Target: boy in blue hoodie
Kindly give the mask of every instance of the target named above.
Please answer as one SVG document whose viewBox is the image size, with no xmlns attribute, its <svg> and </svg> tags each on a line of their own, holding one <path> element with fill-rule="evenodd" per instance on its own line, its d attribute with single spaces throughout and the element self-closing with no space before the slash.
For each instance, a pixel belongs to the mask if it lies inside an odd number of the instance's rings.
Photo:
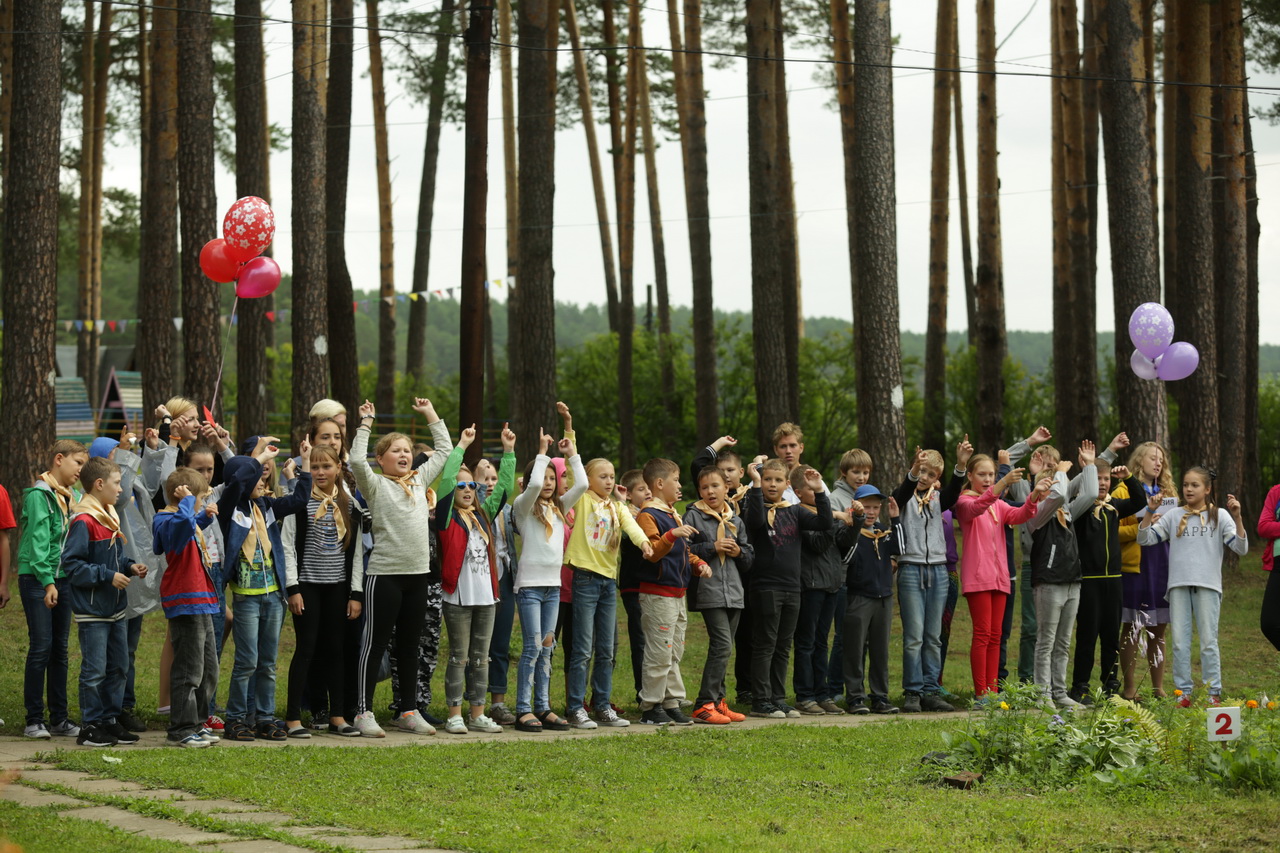
<svg viewBox="0 0 1280 853">
<path fill-rule="evenodd" d="M 68 580 L 71 611 L 78 628 L 82 660 L 79 688 L 83 724 L 76 742 L 81 745 L 104 747 L 137 742 L 139 738 L 119 723 L 129 663 L 126 588 L 134 577 L 145 577 L 147 565 L 126 559 L 121 523 L 114 506 L 122 491 L 120 466 L 104 458 L 90 458 L 81 469 L 81 483 L 86 493 L 74 507 L 60 564 Z"/>
<path fill-rule="evenodd" d="M 894 498 L 889 498 L 889 512 L 892 529 L 886 529 L 877 522 L 884 495 L 874 486 L 868 484 L 859 487 L 850 508 L 855 522 L 838 533 L 838 544 L 843 551 L 847 574 L 848 600 L 843 619 L 846 640 L 844 666 L 849 713 L 854 714 L 894 714 L 900 711 L 888 701 L 888 657 L 893 616 L 894 560 L 899 555 L 902 536 L 899 508 Z M 867 708 L 864 676 L 868 654 L 870 658 L 869 682 L 871 707 Z"/>
<path fill-rule="evenodd" d="M 260 739 L 277 741 L 287 739 L 287 727 L 275 715 L 276 658 L 285 609 L 286 564 L 280 532 L 280 519 L 304 511 L 311 494 L 310 443 L 304 439 L 300 446 L 302 465 L 294 491 L 280 498 L 269 497 L 271 486 L 271 469 L 265 464 L 276 456 L 278 449 L 265 438 L 253 437 L 246 441 L 243 449 L 251 449 L 253 454 L 233 457 L 224 469 L 224 490 L 218 501 L 218 519 L 228 551 L 224 558 L 224 575 L 233 598 L 235 654 L 227 708 L 226 737 L 240 742 Z M 250 728 L 249 685 L 252 678 L 256 703 L 257 728 Z"/>
</svg>

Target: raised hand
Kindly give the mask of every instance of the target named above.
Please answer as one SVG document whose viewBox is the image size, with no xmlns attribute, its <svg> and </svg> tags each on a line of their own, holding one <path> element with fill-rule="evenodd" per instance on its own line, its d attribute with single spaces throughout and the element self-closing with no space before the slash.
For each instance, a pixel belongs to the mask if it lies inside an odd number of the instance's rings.
<svg viewBox="0 0 1280 853">
<path fill-rule="evenodd" d="M 851 500 L 849 507 L 849 511 L 851 518 L 857 516 L 864 517 L 866 513 L 865 509 L 861 502 L 856 500 Z"/>
<path fill-rule="evenodd" d="M 312 450 L 312 446 L 308 438 L 304 436 L 301 440 L 299 446 L 299 455 L 304 461 L 309 459 Z"/>
<path fill-rule="evenodd" d="M 994 493 L 999 495 L 1013 483 L 1021 481 L 1024 477 L 1025 469 L 1021 468 L 1014 468 L 998 481 L 993 489 Z"/>
<path fill-rule="evenodd" d="M 925 453 L 920 446 L 917 445 L 914 450 L 911 471 L 912 474 L 918 476 L 925 463 Z"/>
<path fill-rule="evenodd" d="M 1129 446 L 1131 442 L 1126 432 L 1121 431 L 1111 441 L 1108 448 L 1114 453 Z"/>
<path fill-rule="evenodd" d="M 376 409 L 374 404 L 370 401 L 366 399 L 363 404 L 361 404 L 358 410 L 360 420 L 376 418 Z"/>
<path fill-rule="evenodd" d="M 158 420 L 162 420 L 165 418 L 171 418 L 171 414 L 165 405 L 159 405 L 154 411 L 154 417 Z"/>
<path fill-rule="evenodd" d="M 191 492 L 188 486 L 184 484 L 176 487 L 174 493 L 174 497 L 177 502 L 181 502 L 186 497 L 191 496 Z"/>
<path fill-rule="evenodd" d="M 1011 457 L 1008 451 L 1004 449 L 998 450 L 997 459 L 999 465 L 1011 465 Z"/>
<path fill-rule="evenodd" d="M 509 427 L 509 423 L 504 423 L 501 438 L 504 453 L 510 453 L 514 451 L 516 440 L 516 435 Z"/>
<path fill-rule="evenodd" d="M 545 433 L 543 429 L 539 427 L 539 455 L 547 455 L 550 447 L 554 440 L 552 436 Z"/>
<path fill-rule="evenodd" d="M 462 430 L 459 437 L 458 446 L 464 449 L 468 448 L 474 441 L 476 437 L 476 432 L 475 425 L 474 424 Z"/>
<path fill-rule="evenodd" d="M 265 465 L 269 460 L 273 459 L 277 456 L 279 451 L 278 447 L 275 443 L 268 443 L 263 447 L 260 439 L 258 451 L 253 455 L 256 460 Z M 278 441 L 275 439 L 270 439 L 271 442 Z"/>
<path fill-rule="evenodd" d="M 1044 477 L 1037 482 L 1035 488 L 1032 493 L 1031 498 L 1032 502 L 1039 502 L 1048 494 L 1053 482 L 1052 478 Z"/>
<path fill-rule="evenodd" d="M 434 422 L 439 419 L 431 401 L 427 398 L 415 397 L 412 409 L 423 416 L 429 423 Z"/>
<path fill-rule="evenodd" d="M 958 444 L 956 449 L 957 463 L 960 467 L 967 469 L 969 460 L 973 456 L 974 450 L 973 445 L 970 443 L 968 434 L 965 434 L 963 440 Z"/>
<path fill-rule="evenodd" d="M 824 491 L 824 483 L 820 473 L 816 470 L 812 468 L 807 468 L 804 475 L 805 484 L 816 493 Z"/>
<path fill-rule="evenodd" d="M 890 518 L 898 518 L 900 514 L 900 510 L 895 498 L 890 495 L 889 502 L 889 514 Z"/>
<path fill-rule="evenodd" d="M 1056 470 L 1061 473 L 1068 473 L 1072 467 L 1072 463 L 1068 460 L 1062 460 L 1056 465 Z M 1082 467 L 1084 467 L 1084 463 L 1082 461 Z"/>
<path fill-rule="evenodd" d="M 755 458 L 747 467 L 747 472 L 754 485 L 759 485 L 761 481 L 760 468 L 766 458 L 762 455 Z"/>
<path fill-rule="evenodd" d="M 738 441 L 737 439 L 729 435 L 724 435 L 714 441 L 711 446 L 717 453 L 725 447 L 732 447 L 737 445 Z"/>
<path fill-rule="evenodd" d="M 1126 465 L 1116 465 L 1111 468 L 1111 475 L 1114 480 L 1125 480 L 1131 475 Z"/>
<path fill-rule="evenodd" d="M 564 430 L 567 432 L 572 430 L 572 415 L 569 408 L 566 403 L 559 401 L 556 404 L 557 413 L 561 416 L 564 426 Z"/>
<path fill-rule="evenodd" d="M 1156 513 L 1161 508 L 1163 500 L 1163 494 L 1148 495 L 1148 508 L 1151 513 Z"/>
<path fill-rule="evenodd" d="M 1033 477 L 1037 477 L 1046 467 L 1046 460 L 1039 454 L 1032 454 L 1027 467 Z"/>
<path fill-rule="evenodd" d="M 1081 442 L 1079 453 L 1079 460 L 1082 468 L 1094 463 L 1096 459 L 1096 445 L 1090 440 L 1086 439 Z"/>
<path fill-rule="evenodd" d="M 564 438 L 557 443 L 558 448 L 564 458 L 568 459 L 577 454 L 576 444 L 572 439 Z"/>
<path fill-rule="evenodd" d="M 287 481 L 293 481 L 296 477 L 297 466 L 293 458 L 288 458 L 282 466 L 282 474 Z M 309 456 L 304 458 L 304 462 L 309 462 Z M 264 465 L 266 460 L 263 460 Z"/>
<path fill-rule="evenodd" d="M 1238 527 L 1240 526 L 1240 521 L 1241 505 L 1238 499 L 1233 494 L 1228 494 L 1227 497 L 1226 507 L 1229 513 L 1236 522 Z"/>
<path fill-rule="evenodd" d="M 1027 440 L 1027 443 L 1032 446 L 1045 443 L 1051 439 L 1052 435 L 1049 429 L 1041 424 Z"/>
<path fill-rule="evenodd" d="M 146 428 L 144 431 L 144 439 L 149 449 L 153 451 L 158 450 L 160 446 L 158 429 L 153 428 Z"/>
</svg>

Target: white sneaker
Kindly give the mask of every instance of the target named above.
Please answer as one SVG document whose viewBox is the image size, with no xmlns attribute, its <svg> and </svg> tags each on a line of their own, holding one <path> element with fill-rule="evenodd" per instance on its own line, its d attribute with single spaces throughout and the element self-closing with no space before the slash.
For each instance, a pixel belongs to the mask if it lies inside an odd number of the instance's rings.
<svg viewBox="0 0 1280 853">
<path fill-rule="evenodd" d="M 373 712 L 366 711 L 357 715 L 353 721 L 354 727 L 360 731 L 361 736 L 366 737 L 382 738 L 386 736 L 385 732 L 377 723 Z"/>
<path fill-rule="evenodd" d="M 468 730 L 468 726 L 460 715 L 454 715 L 447 718 L 444 727 L 444 731 L 451 734 L 466 734 Z"/>
<path fill-rule="evenodd" d="M 1055 699 L 1055 703 L 1059 709 L 1064 710 L 1073 711 L 1082 707 L 1082 704 L 1064 694 Z"/>
<path fill-rule="evenodd" d="M 399 729 L 410 733 L 426 735 L 434 735 L 436 731 L 416 710 L 412 710 L 395 717 L 392 721 L 392 725 Z"/>
<path fill-rule="evenodd" d="M 503 733 L 503 728 L 497 724 L 488 716 L 481 714 L 480 716 L 470 718 L 467 722 L 467 727 L 469 731 L 488 733 Z"/>
<path fill-rule="evenodd" d="M 216 743 L 220 742 L 221 738 L 213 729 L 207 728 L 202 728 L 202 730 L 198 733 L 201 738 L 207 742 L 211 743 Z"/>
<path fill-rule="evenodd" d="M 80 733 L 80 727 L 69 718 L 53 725 L 50 730 L 51 734 L 55 736 L 72 737 L 77 737 Z"/>
<path fill-rule="evenodd" d="M 596 715 L 600 725 L 611 727 L 629 727 L 630 721 L 618 715 L 611 706 L 606 706 L 597 710 Z"/>
<path fill-rule="evenodd" d="M 177 741 L 169 740 L 168 743 L 173 746 L 181 748 L 207 748 L 211 746 L 211 742 L 205 740 L 200 734 L 193 734 Z"/>
<path fill-rule="evenodd" d="M 577 707 L 568 714 L 568 721 L 573 728 L 584 729 L 593 729 L 597 728 L 597 723 L 590 718 L 586 710 L 581 707 Z"/>
<path fill-rule="evenodd" d="M 24 736 L 28 738 L 37 739 L 48 739 L 52 736 L 43 722 L 35 722 L 27 725 L 24 729 Z"/>
</svg>

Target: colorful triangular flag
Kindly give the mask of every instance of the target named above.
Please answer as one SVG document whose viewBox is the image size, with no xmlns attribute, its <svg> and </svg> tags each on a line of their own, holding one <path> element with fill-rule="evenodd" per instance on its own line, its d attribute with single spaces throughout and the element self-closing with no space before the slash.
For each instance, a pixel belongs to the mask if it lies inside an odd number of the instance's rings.
<svg viewBox="0 0 1280 853">
<path fill-rule="evenodd" d="M 273 311 L 267 311 L 266 314 L 267 319 L 274 324 L 276 322 L 276 318 L 277 312 Z"/>
</svg>

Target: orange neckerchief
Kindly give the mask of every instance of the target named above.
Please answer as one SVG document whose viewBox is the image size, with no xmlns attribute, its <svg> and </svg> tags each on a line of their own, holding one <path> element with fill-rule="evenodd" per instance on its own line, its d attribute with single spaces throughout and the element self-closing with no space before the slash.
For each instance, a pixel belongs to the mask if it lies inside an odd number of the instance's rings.
<svg viewBox="0 0 1280 853">
<path fill-rule="evenodd" d="M 880 558 L 879 541 L 890 534 L 890 530 L 878 530 L 864 526 L 860 531 L 860 535 L 872 540 L 876 555 L 878 560 Z"/>
<path fill-rule="evenodd" d="M 561 508 L 558 498 L 554 496 L 547 501 L 539 497 L 536 502 L 535 507 L 538 520 L 542 523 L 546 530 L 546 541 L 551 541 L 554 533 L 553 519 L 558 517 L 566 527 L 570 524 Z"/>
<path fill-rule="evenodd" d="M 242 545 L 242 554 L 247 562 L 252 566 L 257 548 L 260 542 L 265 556 L 269 556 L 271 552 L 271 544 L 269 539 L 264 515 L 256 502 L 251 500 L 250 503 L 252 523 L 244 541 Z"/>
<path fill-rule="evenodd" d="M 1104 509 L 1114 513 L 1117 511 L 1111 503 L 1112 498 L 1109 493 L 1103 497 L 1095 500 L 1093 510 L 1093 517 L 1097 520 L 1101 520 L 1101 514 Z"/>
<path fill-rule="evenodd" d="M 722 506 L 722 510 L 718 511 L 708 505 L 705 500 L 700 500 L 691 505 L 709 517 L 717 520 L 716 539 L 735 538 L 737 531 L 736 525 L 733 523 L 734 513 L 733 507 L 726 501 Z M 719 554 L 719 564 L 723 566 L 727 558 L 725 554 Z"/>
<path fill-rule="evenodd" d="M 453 508 L 455 512 L 455 517 L 469 531 L 478 530 L 487 547 L 491 542 L 490 534 L 477 515 L 475 506 L 463 507 L 458 505 L 455 500 Z"/>
<path fill-rule="evenodd" d="M 779 501 L 770 503 L 766 502 L 765 505 L 767 512 L 767 525 L 772 528 L 775 522 L 777 510 L 791 505 L 783 499 Z"/>
<path fill-rule="evenodd" d="M 59 507 L 65 520 L 70 512 L 71 505 L 74 495 L 70 488 L 59 483 L 51 472 L 47 471 L 40 474 L 40 479 L 48 485 L 54 493 Z"/>
<path fill-rule="evenodd" d="M 1193 512 L 1184 507 L 1184 514 L 1179 523 L 1177 533 L 1177 537 L 1181 537 L 1185 531 L 1189 517 L 1194 515 L 1202 526 L 1208 526 L 1209 522 L 1209 513 L 1208 508 L 1206 505 L 1202 510 Z"/>
<path fill-rule="evenodd" d="M 73 508 L 74 513 L 84 514 L 89 516 L 111 531 L 111 543 L 118 537 L 123 543 L 128 541 L 121 530 L 120 521 L 114 506 L 105 506 L 96 498 L 90 494 L 85 494 Z"/>
<path fill-rule="evenodd" d="M 742 484 L 731 494 L 726 495 L 726 501 L 733 506 L 735 513 L 741 514 L 741 502 L 750 489 L 750 485 L 746 484 Z"/>
<path fill-rule="evenodd" d="M 333 493 L 327 495 L 314 486 L 311 492 L 311 497 L 321 503 L 312 519 L 318 522 L 331 512 L 336 526 L 339 540 L 346 541 L 346 524 L 336 500 L 338 493 L 338 488 L 335 483 Z"/>
<path fill-rule="evenodd" d="M 393 475 L 385 473 L 381 473 L 382 476 L 395 483 L 400 486 L 412 502 L 416 504 L 416 497 L 412 487 L 418 485 L 417 477 L 418 475 L 418 470 L 413 470 L 401 477 L 396 477 Z"/>
<path fill-rule="evenodd" d="M 913 496 L 916 502 L 916 510 L 918 515 L 923 515 L 937 488 L 937 483 L 935 480 L 923 493 L 916 491 Z"/>
</svg>

